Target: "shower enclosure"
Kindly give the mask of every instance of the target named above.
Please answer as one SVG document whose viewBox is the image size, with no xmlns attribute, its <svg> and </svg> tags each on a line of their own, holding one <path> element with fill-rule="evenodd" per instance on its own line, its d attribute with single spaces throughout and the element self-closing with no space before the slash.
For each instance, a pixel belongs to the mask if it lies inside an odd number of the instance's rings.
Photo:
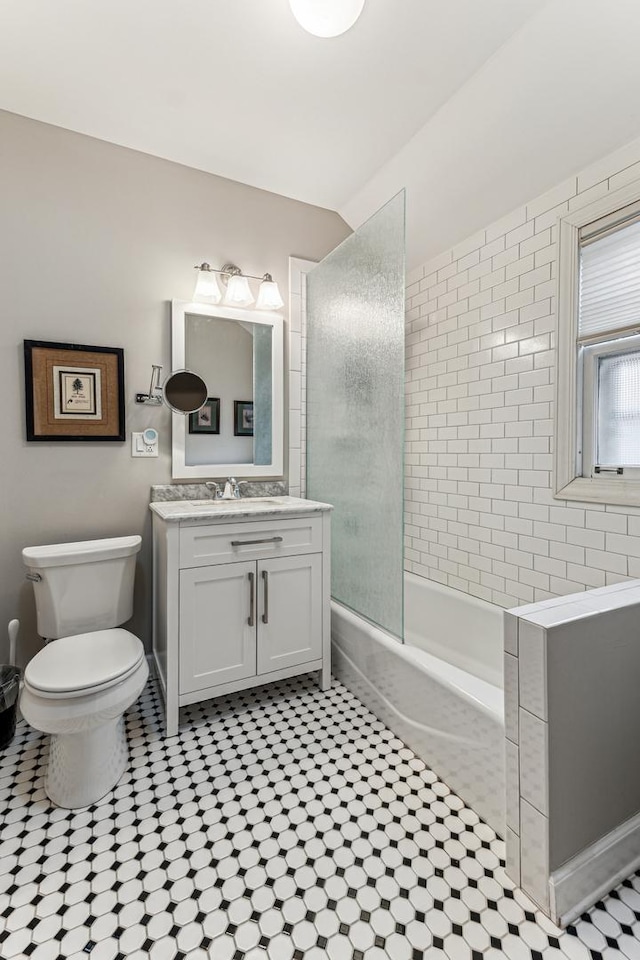
<svg viewBox="0 0 640 960">
<path fill-rule="evenodd" d="M 505 833 L 505 770 L 501 611 L 477 599 L 403 571 L 404 356 L 404 194 L 400 194 L 307 275 L 307 496 L 334 504 L 332 566 L 332 653 L 334 674 L 433 769 L 501 835 Z"/>
<path fill-rule="evenodd" d="M 307 496 L 334 504 L 332 527 L 332 592 L 333 598 L 402 640 L 403 631 L 404 306 L 405 196 L 403 190 L 311 271 L 307 279 Z"/>
</svg>

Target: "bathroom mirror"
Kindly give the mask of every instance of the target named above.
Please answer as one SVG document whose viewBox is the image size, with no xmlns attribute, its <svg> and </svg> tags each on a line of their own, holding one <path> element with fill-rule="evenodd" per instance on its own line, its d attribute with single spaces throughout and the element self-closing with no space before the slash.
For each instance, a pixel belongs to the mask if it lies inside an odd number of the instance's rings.
<svg viewBox="0 0 640 960">
<path fill-rule="evenodd" d="M 207 386 L 202 378 L 190 370 L 178 370 L 171 373 L 163 385 L 162 392 L 164 401 L 174 413 L 183 415 L 195 413 L 205 406 L 207 399 Z"/>
<path fill-rule="evenodd" d="M 174 479 L 184 479 L 228 476 L 259 477 L 283 476 L 283 321 L 281 315 L 266 311 L 248 310 L 184 301 L 172 301 L 172 366 L 181 370 L 186 367 L 204 381 L 206 387 L 204 399 L 197 411 L 186 416 L 174 412 L 172 418 L 172 475 Z"/>
</svg>

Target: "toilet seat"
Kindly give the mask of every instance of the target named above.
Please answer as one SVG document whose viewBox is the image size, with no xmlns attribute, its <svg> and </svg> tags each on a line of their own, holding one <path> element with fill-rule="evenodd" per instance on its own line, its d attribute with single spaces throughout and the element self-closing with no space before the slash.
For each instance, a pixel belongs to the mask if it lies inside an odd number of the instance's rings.
<svg viewBox="0 0 640 960">
<path fill-rule="evenodd" d="M 81 697 L 106 689 L 124 680 L 135 671 L 144 657 L 144 649 L 139 639 L 125 629 L 113 628 L 94 632 L 74 635 L 54 640 L 42 649 L 29 663 L 25 671 L 25 684 L 41 697 L 48 699 Z"/>
</svg>

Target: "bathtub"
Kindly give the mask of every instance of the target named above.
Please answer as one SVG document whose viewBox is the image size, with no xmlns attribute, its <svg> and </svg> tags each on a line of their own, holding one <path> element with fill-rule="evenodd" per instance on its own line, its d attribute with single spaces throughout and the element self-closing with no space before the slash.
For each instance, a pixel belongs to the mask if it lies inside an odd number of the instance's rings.
<svg viewBox="0 0 640 960">
<path fill-rule="evenodd" d="M 405 644 L 336 602 L 332 602 L 333 667 L 335 675 L 419 756 L 457 794 L 501 836 L 505 836 L 505 771 L 502 614 L 501 608 L 418 576 L 405 574 Z"/>
</svg>

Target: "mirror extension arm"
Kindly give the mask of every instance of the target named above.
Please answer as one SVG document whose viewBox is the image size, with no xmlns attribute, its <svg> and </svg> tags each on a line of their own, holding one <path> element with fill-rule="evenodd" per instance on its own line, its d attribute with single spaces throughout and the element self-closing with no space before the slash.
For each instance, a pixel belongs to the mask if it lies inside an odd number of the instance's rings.
<svg viewBox="0 0 640 960">
<path fill-rule="evenodd" d="M 151 378 L 148 393 L 136 393 L 136 403 L 151 405 L 162 405 L 162 399 L 160 381 L 160 377 L 162 369 L 162 365 L 153 364 Z"/>
</svg>

